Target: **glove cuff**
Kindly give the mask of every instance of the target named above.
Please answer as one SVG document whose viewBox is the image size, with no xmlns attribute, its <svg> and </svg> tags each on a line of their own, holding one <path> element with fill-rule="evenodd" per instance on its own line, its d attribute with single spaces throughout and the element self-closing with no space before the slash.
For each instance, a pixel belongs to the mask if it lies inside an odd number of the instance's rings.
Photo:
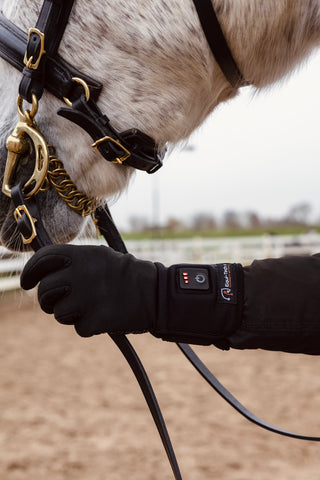
<svg viewBox="0 0 320 480">
<path fill-rule="evenodd" d="M 167 268 L 157 262 L 158 278 L 158 294 L 157 315 L 155 323 L 151 332 L 154 336 L 170 341 L 207 345 L 213 344 L 223 349 L 229 349 L 229 342 L 226 338 L 238 329 L 241 321 L 244 291 L 243 270 L 241 264 L 230 264 L 226 263 L 211 265 L 178 264 Z"/>
</svg>

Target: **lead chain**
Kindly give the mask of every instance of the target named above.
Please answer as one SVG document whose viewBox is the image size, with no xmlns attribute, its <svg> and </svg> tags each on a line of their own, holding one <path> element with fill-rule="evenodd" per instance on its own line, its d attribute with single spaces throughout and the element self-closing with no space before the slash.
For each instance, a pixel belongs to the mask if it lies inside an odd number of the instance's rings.
<svg viewBox="0 0 320 480">
<path fill-rule="evenodd" d="M 85 194 L 79 191 L 64 168 L 63 162 L 57 158 L 54 153 L 49 156 L 49 166 L 47 174 L 47 178 L 43 190 L 47 190 L 50 184 L 52 185 L 60 196 L 68 205 L 72 209 L 83 217 L 90 215 L 94 212 L 97 206 L 97 202 L 95 198 L 90 198 Z"/>
</svg>

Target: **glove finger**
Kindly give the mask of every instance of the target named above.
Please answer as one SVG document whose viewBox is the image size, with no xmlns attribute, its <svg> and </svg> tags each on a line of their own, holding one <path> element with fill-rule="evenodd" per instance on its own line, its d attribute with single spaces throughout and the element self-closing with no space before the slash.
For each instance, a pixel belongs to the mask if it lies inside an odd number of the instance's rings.
<svg viewBox="0 0 320 480">
<path fill-rule="evenodd" d="M 67 267 L 71 262 L 70 257 L 63 253 L 63 249 L 60 249 L 58 245 L 45 247 L 35 253 L 25 266 L 21 275 L 20 281 L 22 289 L 28 290 L 33 288 L 48 274 Z"/>
<path fill-rule="evenodd" d="M 66 277 L 65 272 L 58 271 L 51 274 L 41 280 L 38 289 L 38 299 L 41 307 L 45 312 L 50 314 L 54 313 L 56 320 L 64 324 L 73 324 L 75 319 L 78 318 L 78 314 L 77 314 L 79 299 L 75 299 L 75 295 L 72 295 L 72 288 Z"/>
<path fill-rule="evenodd" d="M 83 316 L 79 316 L 74 323 L 75 329 L 78 335 L 82 337 L 90 337 L 97 333 L 101 333 L 99 332 L 94 332 L 91 325 L 90 324 L 87 320 L 88 319 L 81 317 Z"/>
<path fill-rule="evenodd" d="M 41 281 L 38 290 L 38 300 L 41 307 L 43 311 L 49 314 L 54 313 L 54 308 L 56 303 L 69 294 L 71 290 L 70 286 L 55 282 L 45 279 Z"/>
<path fill-rule="evenodd" d="M 76 323 L 80 317 L 80 315 L 76 308 L 77 307 L 72 307 L 69 303 L 69 302 L 64 301 L 67 299 L 63 298 L 55 304 L 54 308 L 54 312 L 53 312 L 56 319 L 59 323 L 66 325 L 72 325 Z"/>
</svg>

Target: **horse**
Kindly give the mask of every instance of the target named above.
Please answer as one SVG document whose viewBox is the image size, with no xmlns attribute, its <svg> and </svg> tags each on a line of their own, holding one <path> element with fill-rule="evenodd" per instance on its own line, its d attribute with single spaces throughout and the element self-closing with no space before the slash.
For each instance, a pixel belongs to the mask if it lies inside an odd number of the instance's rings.
<svg viewBox="0 0 320 480">
<path fill-rule="evenodd" d="M 58 52 L 62 57 L 80 70 L 103 84 L 103 90 L 99 98 L 99 106 L 108 116 L 114 128 L 122 131 L 135 127 L 154 139 L 160 152 L 188 138 L 218 105 L 235 97 L 240 89 L 229 83 L 212 53 L 202 29 L 192 0 L 129 0 L 90 1 L 76 0 Z M 291 72 L 320 45 L 320 5 L 318 0 L 271 0 L 267 2 L 260 0 L 242 0 L 236 3 L 229 0 L 213 0 L 214 8 L 231 51 L 244 78 L 253 88 L 261 89 L 281 79 Z M 79 189 L 102 204 L 108 199 L 116 197 L 129 185 L 135 171 L 132 167 L 108 163 L 93 149 L 88 135 L 65 119 L 54 115 L 62 103 L 46 91 L 40 103 L 37 124 L 50 144 L 54 145 L 68 173 Z M 53 242 L 63 243 L 73 240 L 82 230 L 87 222 L 67 206 L 54 190 L 38 194 L 43 222 Z M 6 139 L 17 123 L 16 102 L 20 74 L 3 60 L 0 60 L 0 99 L 2 107 L 0 122 L 0 176 L 4 174 L 6 155 Z M 25 32 L 35 24 L 41 5 L 41 0 L 1 0 L 0 6 L 4 15 Z M 23 249 L 13 216 L 14 208 L 10 199 L 0 193 L 0 242 L 14 251 Z"/>
</svg>

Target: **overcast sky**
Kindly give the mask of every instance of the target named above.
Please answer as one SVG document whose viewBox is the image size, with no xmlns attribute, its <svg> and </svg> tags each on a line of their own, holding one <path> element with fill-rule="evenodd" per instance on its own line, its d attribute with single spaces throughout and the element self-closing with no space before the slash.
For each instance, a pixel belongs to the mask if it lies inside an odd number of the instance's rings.
<svg viewBox="0 0 320 480">
<path fill-rule="evenodd" d="M 320 57 L 318 52 L 289 79 L 257 95 L 250 87 L 243 89 L 238 97 L 219 107 L 204 124 L 189 140 L 190 149 L 176 149 L 170 156 L 166 157 L 164 166 L 154 176 L 139 171 L 129 188 L 111 208 L 115 220 L 121 229 L 127 229 L 132 216 L 146 216 L 151 223 L 156 217 L 163 223 L 169 216 L 186 220 L 198 212 L 213 213 L 218 219 L 224 211 L 231 209 L 239 212 L 256 211 L 262 216 L 282 217 L 290 207 L 301 202 L 308 202 L 313 206 L 313 218 L 320 218 Z"/>
</svg>

